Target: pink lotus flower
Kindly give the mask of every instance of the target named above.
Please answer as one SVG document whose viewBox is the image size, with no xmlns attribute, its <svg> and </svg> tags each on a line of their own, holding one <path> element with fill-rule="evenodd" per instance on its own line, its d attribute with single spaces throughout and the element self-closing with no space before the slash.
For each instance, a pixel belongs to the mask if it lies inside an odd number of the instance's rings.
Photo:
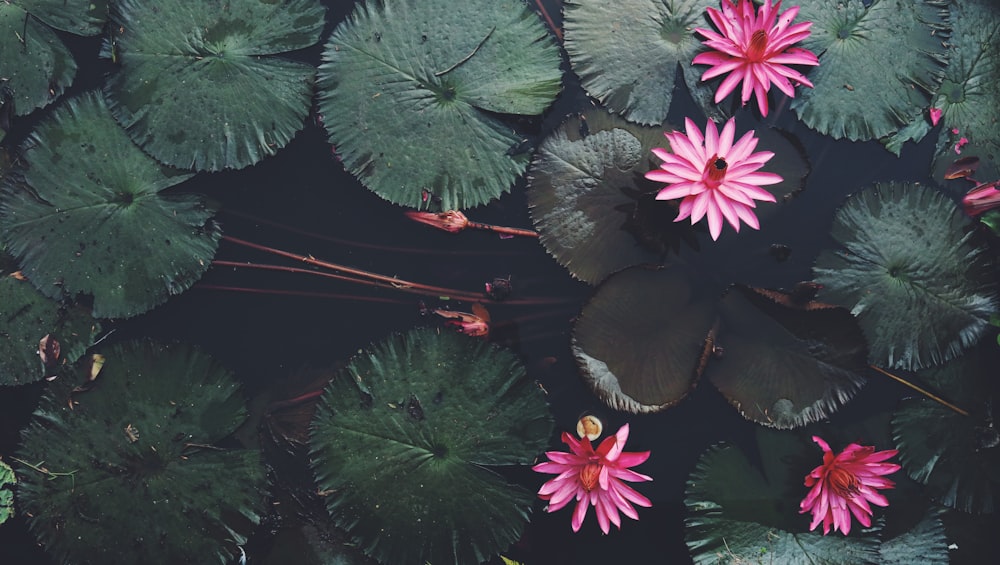
<svg viewBox="0 0 1000 565">
<path fill-rule="evenodd" d="M 578 440 L 566 431 L 562 435 L 562 441 L 569 446 L 571 453 L 552 451 L 545 453 L 550 461 L 537 464 L 532 469 L 538 472 L 559 475 L 542 485 L 539 491 L 539 497 L 549 502 L 546 511 L 553 512 L 558 511 L 575 498 L 577 502 L 572 518 L 573 532 L 579 531 L 589 506 L 594 506 L 599 525 L 606 535 L 609 531 L 611 523 L 621 528 L 620 511 L 630 518 L 638 520 L 638 513 L 630 502 L 643 507 L 651 507 L 651 501 L 621 481 L 651 481 L 651 477 L 633 471 L 628 468 L 646 462 L 650 452 L 622 452 L 627 440 L 629 427 L 626 423 L 614 436 L 606 438 L 595 451 L 589 439 Z"/>
<path fill-rule="evenodd" d="M 710 7 L 706 9 L 710 18 L 720 32 L 699 28 L 694 30 L 705 38 L 704 44 L 714 50 L 697 55 L 692 63 L 713 66 L 703 74 L 701 80 L 705 81 L 727 73 L 716 92 L 715 99 L 716 104 L 736 89 L 737 84 L 742 80 L 741 103 L 745 105 L 753 92 L 763 116 L 768 114 L 767 92 L 772 83 L 790 97 L 794 97 L 794 83 L 814 86 L 802 74 L 785 65 L 794 64 L 815 66 L 819 64 L 815 54 L 808 50 L 791 46 L 809 36 L 812 22 L 804 22 L 789 26 L 800 9 L 794 6 L 779 16 L 781 1 L 772 6 L 772 0 L 766 0 L 756 15 L 752 0 L 740 0 L 737 8 L 731 0 L 722 0 L 722 11 Z"/>
<path fill-rule="evenodd" d="M 775 202 L 775 196 L 758 186 L 774 184 L 783 180 L 778 174 L 756 171 L 774 155 L 771 151 L 752 153 L 758 141 L 752 129 L 734 144 L 735 123 L 732 117 L 725 125 L 720 135 L 714 122 L 708 121 L 704 136 L 690 119 L 685 119 L 686 135 L 676 131 L 665 133 L 673 152 L 657 147 L 651 151 L 664 162 L 660 168 L 647 172 L 645 178 L 669 184 L 656 195 L 657 200 L 682 199 L 675 222 L 690 217 L 692 225 L 707 216 L 711 235 L 714 241 L 721 235 L 723 217 L 739 232 L 741 220 L 754 229 L 759 229 L 759 223 L 753 211 L 756 200 Z"/>
<path fill-rule="evenodd" d="M 940 108 L 929 108 L 929 115 L 932 126 L 936 126 L 938 124 L 943 113 Z"/>
<path fill-rule="evenodd" d="M 824 451 L 823 464 L 817 467 L 805 477 L 805 486 L 812 488 L 800 504 L 800 513 L 811 512 L 813 516 L 810 531 L 822 523 L 825 535 L 829 533 L 830 526 L 846 535 L 851 531 L 851 514 L 865 527 L 870 527 L 872 511 L 869 503 L 884 507 L 888 505 L 888 500 L 876 490 L 894 488 L 894 482 L 882 476 L 899 471 L 900 465 L 882 462 L 898 454 L 897 450 L 874 451 L 874 447 L 852 443 L 835 456 L 826 442 L 817 436 L 811 437 Z"/>
<path fill-rule="evenodd" d="M 963 207 L 968 216 L 975 217 L 993 209 L 1000 207 L 1000 191 L 996 187 L 1000 184 L 1000 180 L 991 182 L 980 184 L 969 190 L 967 194 L 963 197 Z"/>
</svg>

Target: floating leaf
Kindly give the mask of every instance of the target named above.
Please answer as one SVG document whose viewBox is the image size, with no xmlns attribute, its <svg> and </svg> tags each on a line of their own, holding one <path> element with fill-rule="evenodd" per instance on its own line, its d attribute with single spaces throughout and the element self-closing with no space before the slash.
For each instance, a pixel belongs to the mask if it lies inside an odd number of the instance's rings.
<svg viewBox="0 0 1000 565">
<path fill-rule="evenodd" d="M 16 484 L 16 477 L 12 469 L 2 460 L 0 460 L 0 526 L 14 515 L 14 494 L 13 490 Z"/>
<path fill-rule="evenodd" d="M 18 499 L 37 539 L 58 562 L 171 564 L 176 563 L 233 562 L 263 507 L 265 473 L 259 451 L 236 448 L 228 438 L 245 420 L 247 413 L 237 385 L 228 372 L 204 354 L 186 346 L 162 346 L 144 342 L 114 347 L 104 353 L 108 359 L 99 379 L 87 392 L 74 393 L 72 379 L 56 380 L 24 433 L 20 452 Z"/>
<path fill-rule="evenodd" d="M 348 530 L 361 549 L 384 564 L 478 563 L 503 550 L 521 534 L 534 495 L 506 481 L 489 467 L 528 464 L 545 448 L 553 427 L 542 393 L 525 375 L 524 368 L 513 354 L 484 342 L 456 334 L 420 329 L 391 337 L 368 353 L 361 354 L 331 380 L 316 413 L 310 440 L 315 475 L 335 523 Z"/>
<path fill-rule="evenodd" d="M 925 112 L 931 97 L 941 83 L 948 52 L 944 45 L 949 33 L 946 3 L 941 0 L 915 0 L 909 3 L 890 0 L 873 0 L 868 7 L 862 0 L 835 2 L 824 0 L 802 0 L 798 21 L 813 21 L 810 36 L 800 45 L 818 54 L 820 65 L 808 75 L 815 87 L 802 89 L 790 105 L 808 126 L 837 139 L 868 140 L 883 137 L 895 132 Z"/>
<path fill-rule="evenodd" d="M 918 563 L 925 565 L 946 565 L 950 563 L 948 543 L 944 525 L 941 519 L 942 508 L 936 507 L 928 510 L 917 524 L 910 529 L 897 536 L 883 541 L 879 548 L 879 556 L 878 564 L 883 565 L 907 565 Z"/>
<path fill-rule="evenodd" d="M 860 536 L 822 535 L 821 531 L 808 532 L 809 516 L 799 514 L 799 502 L 807 492 L 802 478 L 822 461 L 814 448 L 797 435 L 759 428 L 757 435 L 760 452 L 758 469 L 738 448 L 731 446 L 714 446 L 703 454 L 687 483 L 685 502 L 688 510 L 685 532 L 686 542 L 695 564 L 738 563 L 760 563 L 853 565 L 877 563 L 879 558 L 877 532 L 871 529 Z"/>
<path fill-rule="evenodd" d="M 966 137 L 970 142 L 962 151 L 962 156 L 977 155 L 984 161 L 979 178 L 991 180 L 1000 176 L 1000 128 L 996 127 L 1000 119 L 1000 93 L 996 86 L 1000 81 L 1000 14 L 993 0 L 965 0 L 951 3 L 953 32 L 949 41 L 950 61 L 945 71 L 945 77 L 932 105 L 942 109 L 942 127 L 937 146 L 938 152 L 934 165 L 936 170 L 942 170 L 957 157 L 953 147 L 958 137 Z M 951 128 L 958 128 L 959 134 L 952 134 Z"/>
<path fill-rule="evenodd" d="M 117 43 L 117 58 L 123 67 L 108 80 L 107 95 L 114 114 L 136 142 L 157 160 L 179 168 L 216 171 L 226 168 L 242 168 L 255 163 L 285 146 L 304 124 L 311 103 L 315 70 L 311 65 L 275 56 L 316 44 L 324 24 L 324 7 L 316 0 L 291 0 L 287 2 L 229 2 L 221 0 L 163 0 L 153 3 L 136 0 L 122 0 L 115 3 L 114 24 L 126 30 Z"/>
<path fill-rule="evenodd" d="M 8 3 L 20 6 L 34 17 L 59 30 L 82 36 L 92 36 L 100 33 L 107 18 L 109 1 L 104 0 L 4 0 Z"/>
<path fill-rule="evenodd" d="M 648 125 L 659 125 L 665 121 L 672 100 L 678 64 L 688 88 L 707 116 L 721 122 L 727 115 L 714 104 L 714 88 L 699 80 L 705 69 L 690 64 L 701 48 L 701 42 L 693 32 L 693 28 L 708 25 L 705 15 L 706 2 L 699 0 L 682 0 L 667 2 L 656 0 L 621 0 L 614 2 L 599 0 L 567 0 L 564 4 L 565 45 L 572 66 L 588 93 L 609 109 L 636 123 Z"/>
<path fill-rule="evenodd" d="M 637 267 L 620 272 L 606 280 L 583 309 L 573 328 L 573 352 L 584 378 L 601 400 L 614 409 L 637 413 L 660 411 L 677 403 L 693 388 L 701 369 L 700 359 L 715 318 L 718 293 L 680 268 L 652 270 Z"/>
<path fill-rule="evenodd" d="M 821 253 L 814 267 L 815 280 L 824 287 L 819 296 L 821 300 L 846 307 L 856 316 L 869 342 L 870 360 L 879 365 L 910 370 L 947 361 L 977 342 L 987 327 L 990 314 L 998 308 L 984 247 L 974 240 L 969 221 L 955 205 L 934 189 L 914 184 L 889 183 L 852 195 L 836 215 L 831 234 L 844 249 Z"/>
<path fill-rule="evenodd" d="M 0 236 L 20 262 L 25 276 L 45 295 L 57 299 L 71 299 L 80 294 L 92 295 L 94 317 L 127 317 L 142 313 L 190 287 L 206 270 L 217 247 L 220 231 L 211 218 L 213 212 L 200 196 L 162 192 L 189 177 L 164 168 L 142 153 L 118 126 L 100 97 L 91 93 L 65 103 L 39 127 L 24 154 L 23 184 L 7 177 L 0 200 Z"/>
<path fill-rule="evenodd" d="M 1000 434 L 995 424 L 1000 398 L 991 397 L 988 392 L 989 380 L 994 377 L 980 355 L 972 353 L 941 366 L 917 372 L 918 379 L 939 391 L 948 400 L 969 411 L 971 415 L 965 416 L 927 398 L 911 398 L 903 401 L 893 414 L 893 433 L 903 468 L 912 478 L 927 485 L 942 504 L 965 512 L 984 513 L 994 512 L 1000 491 Z"/>
<path fill-rule="evenodd" d="M 814 302 L 796 303 L 788 295 L 736 285 L 721 300 L 719 327 L 715 342 L 723 351 L 722 356 L 707 363 L 706 376 L 746 418 L 764 425 L 780 428 L 789 428 L 823 420 L 853 396 L 866 381 L 862 375 L 867 366 L 867 350 L 863 334 L 848 310 Z"/>
<path fill-rule="evenodd" d="M 100 326 L 83 307 L 62 305 L 42 295 L 26 281 L 0 271 L 0 339 L 0 385 L 12 386 L 33 382 L 59 373 L 61 364 L 73 364 L 92 343 Z M 39 341 L 44 335 L 60 342 L 61 355 L 59 360 L 50 367 L 45 367 L 39 355 Z"/>
<path fill-rule="evenodd" d="M 336 28 L 328 41 L 319 73 L 320 107 L 329 136 L 346 168 L 373 192 L 392 202 L 422 209 L 431 205 L 422 198 L 425 190 L 440 198 L 442 210 L 476 207 L 502 195 L 524 171 L 529 158 L 524 139 L 501 120 L 503 114 L 538 115 L 551 104 L 560 89 L 559 51 L 540 21 L 522 2 L 423 0 L 401 0 L 385 5 L 378 2 L 359 3 L 353 14 Z"/>
</svg>

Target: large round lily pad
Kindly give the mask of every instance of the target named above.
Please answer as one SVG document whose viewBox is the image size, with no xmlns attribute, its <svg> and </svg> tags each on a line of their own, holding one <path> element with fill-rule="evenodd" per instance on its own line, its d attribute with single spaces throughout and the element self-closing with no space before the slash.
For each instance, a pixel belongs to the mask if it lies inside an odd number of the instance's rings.
<svg viewBox="0 0 1000 565">
<path fill-rule="evenodd" d="M 382 563 L 404 565 L 481 563 L 517 539 L 526 523 L 534 494 L 507 482 L 491 467 L 530 464 L 549 440 L 553 425 L 542 392 L 525 374 L 524 368 L 513 354 L 482 341 L 452 333 L 438 333 L 431 329 L 419 329 L 391 337 L 369 352 L 361 354 L 331 380 L 317 410 L 310 439 L 315 476 L 334 521 L 350 533 L 358 547 Z"/>
<path fill-rule="evenodd" d="M 425 190 L 440 199 L 442 209 L 466 208 L 484 204 L 508 191 L 527 166 L 529 156 L 524 139 L 503 119 L 504 115 L 538 115 L 552 103 L 560 88 L 559 50 L 538 18 L 523 2 L 499 2 L 492 0 L 398 0 L 359 3 L 352 15 L 335 29 L 327 44 L 319 74 L 320 108 L 329 137 L 346 168 L 371 190 L 390 202 L 426 209 L 435 199 L 425 198 Z"/>
<path fill-rule="evenodd" d="M 33 534 L 58 562 L 117 564 L 236 563 L 242 546 L 264 507 L 265 472 L 259 451 L 242 449 L 226 439 L 247 419 L 245 404 L 231 375 L 205 354 L 187 346 L 163 346 L 144 342 L 114 347 L 104 351 L 105 365 L 87 391 L 73 391 L 83 381 L 63 377 L 54 382 L 23 435 L 23 445 L 17 454 L 18 500 Z"/>
<path fill-rule="evenodd" d="M 714 104 L 714 88 L 700 79 L 704 69 L 690 64 L 701 48 L 701 42 L 692 29 L 706 24 L 705 8 L 708 3 L 702 0 L 620 0 L 613 2 L 601 0 L 567 0 L 564 4 L 565 46 L 573 68 L 589 94 L 602 102 L 604 106 L 639 124 L 658 125 L 665 121 L 673 96 L 678 64 L 689 91 L 707 116 L 716 120 L 725 119 L 726 113 Z"/>
<path fill-rule="evenodd" d="M 803 565 L 821 563 L 832 565 L 871 565 L 889 563 L 948 563 L 948 549 L 939 513 L 933 509 L 909 519 L 903 527 L 883 529 L 877 524 L 861 533 L 848 536 L 834 534 L 823 536 L 821 530 L 808 532 L 809 516 L 799 514 L 799 501 L 807 494 L 802 478 L 823 460 L 813 445 L 798 434 L 758 428 L 757 439 L 758 452 L 749 456 L 733 445 L 720 445 L 711 448 L 703 454 L 687 485 L 685 503 L 688 510 L 685 533 L 686 542 L 695 564 L 740 563 L 777 563 Z"/>
<path fill-rule="evenodd" d="M 124 32 L 117 40 L 117 59 L 123 67 L 108 80 L 107 95 L 116 117 L 143 149 L 159 161 L 180 168 L 200 170 L 238 169 L 252 164 L 284 147 L 303 126 L 311 104 L 315 69 L 308 64 L 276 56 L 316 44 L 323 28 L 325 10 L 318 0 L 292 0 L 288 2 L 207 0 L 164 0 L 153 2 L 122 0 L 114 3 L 113 25 Z"/>
<path fill-rule="evenodd" d="M 884 366 L 911 370 L 947 361 L 977 342 L 988 326 L 990 315 L 998 309 L 995 287 L 984 246 L 975 240 L 968 220 L 957 206 L 933 188 L 915 184 L 887 183 L 852 195 L 836 215 L 831 233 L 843 249 L 821 253 L 814 267 L 815 280 L 823 286 L 819 299 L 846 307 L 857 317 L 869 343 L 871 362 Z"/>
<path fill-rule="evenodd" d="M 21 181 L 7 176 L 0 199 L 0 236 L 21 265 L 23 273 L 44 295 L 61 300 L 84 295 L 92 296 L 94 317 L 127 317 L 142 313 L 190 287 L 206 271 L 217 247 L 221 229 L 210 219 L 214 212 L 200 196 L 164 191 L 188 178 L 160 165 L 139 150 L 114 120 L 100 96 L 90 93 L 64 103 L 34 134 L 22 158 L 26 163 Z"/>
<path fill-rule="evenodd" d="M 64 365 L 73 363 L 80 358 L 91 344 L 100 328 L 99 323 L 91 317 L 84 307 L 72 305 L 64 305 L 44 296 L 28 282 L 0 268 L 0 365 L 0 385 L 18 385 L 33 382 L 59 373 Z M 59 355 L 52 357 L 46 365 L 39 354 L 40 341 L 46 336 L 58 343 Z"/>
<path fill-rule="evenodd" d="M 790 105 L 809 127 L 838 139 L 865 140 L 876 139 L 895 132 L 925 112 L 931 97 L 941 84 L 948 52 L 945 45 L 949 34 L 947 3 L 942 0 L 874 0 L 870 3 L 859 0 L 832 2 L 825 0 L 801 0 L 798 21 L 813 21 L 810 36 L 800 45 L 818 54 L 820 65 L 809 74 L 815 88 L 803 89 Z"/>
<path fill-rule="evenodd" d="M 720 319 L 715 342 L 722 354 L 707 364 L 706 376 L 745 417 L 761 424 L 779 428 L 791 428 L 824 419 L 849 400 L 865 382 L 863 374 L 867 367 L 867 349 L 864 337 L 856 321 L 846 309 L 816 302 L 796 302 L 786 294 L 735 285 L 720 302 Z"/>
<path fill-rule="evenodd" d="M 915 480 L 928 485 L 931 494 L 942 504 L 965 512 L 982 513 L 994 512 L 1000 500 L 1000 432 L 995 425 L 1000 413 L 1000 399 L 989 393 L 991 379 L 995 378 L 995 367 L 984 364 L 983 356 L 973 352 L 941 366 L 919 371 L 915 377 L 921 385 L 930 388 L 952 403 L 968 411 L 971 415 L 963 415 L 930 399 L 920 397 L 903 400 L 892 416 L 893 431 L 903 469 Z"/>
</svg>

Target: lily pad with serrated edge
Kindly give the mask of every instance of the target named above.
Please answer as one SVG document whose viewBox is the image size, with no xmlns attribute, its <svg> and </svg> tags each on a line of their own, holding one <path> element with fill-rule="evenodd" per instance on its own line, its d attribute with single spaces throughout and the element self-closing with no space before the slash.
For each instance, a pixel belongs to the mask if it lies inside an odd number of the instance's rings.
<svg viewBox="0 0 1000 565">
<path fill-rule="evenodd" d="M 565 46 L 573 69 L 580 77 L 587 92 L 608 108 L 633 122 L 646 125 L 664 123 L 672 100 L 678 64 L 689 91 L 706 115 L 719 121 L 727 114 L 714 104 L 714 87 L 699 80 L 706 68 L 690 65 L 701 48 L 701 42 L 693 32 L 693 28 L 708 25 L 705 15 L 706 2 L 699 0 L 682 0 L 667 2 L 660 0 L 621 0 L 614 2 L 599 0 L 567 0 L 564 4 L 564 22 Z"/>
<path fill-rule="evenodd" d="M 687 269 L 673 267 L 657 270 L 634 267 L 609 277 L 582 310 L 573 327 L 573 352 L 584 379 L 599 398 L 612 408 L 634 413 L 655 412 L 675 405 L 693 389 L 703 367 L 700 360 L 715 318 L 719 290 L 699 280 Z"/>
<path fill-rule="evenodd" d="M 995 511 L 1000 498 L 1000 436 L 996 423 L 999 414 L 1000 399 L 988 393 L 991 367 L 983 363 L 983 356 L 974 352 L 937 367 L 918 371 L 916 380 L 925 386 L 929 386 L 947 400 L 970 413 L 967 417 L 928 398 L 911 398 L 903 400 L 894 412 L 892 422 L 894 438 L 904 470 L 915 480 L 928 485 L 931 493 L 940 503 L 964 512 L 990 513 Z"/>
<path fill-rule="evenodd" d="M 105 92 L 116 118 L 142 148 L 160 162 L 184 169 L 204 170 L 239 169 L 255 163 L 283 148 L 303 126 L 312 100 L 315 68 L 279 55 L 315 45 L 324 25 L 324 8 L 317 0 L 291 0 L 287 2 L 231 2 L 220 0 L 166 0 L 153 3 L 136 0 L 116 1 L 112 17 L 115 26 L 126 30 L 117 43 L 117 58 L 122 68 L 110 77 Z"/>
<path fill-rule="evenodd" d="M 491 0 L 399 0 L 359 3 L 352 15 L 335 29 L 326 46 L 324 62 L 319 71 L 319 105 L 330 140 L 347 169 L 377 195 L 392 202 L 416 208 L 430 208 L 433 199 L 425 199 L 425 190 L 439 199 L 442 210 L 468 208 L 487 203 L 509 190 L 526 168 L 529 158 L 522 136 L 502 119 L 504 115 L 534 116 L 548 108 L 560 90 L 559 50 L 538 18 L 522 1 L 498 2 Z"/>
<path fill-rule="evenodd" d="M 906 516 L 900 532 L 889 533 L 891 529 L 882 527 L 880 517 L 872 528 L 863 529 L 855 521 L 850 537 L 834 533 L 824 536 L 820 525 L 815 531 L 808 531 L 811 515 L 799 513 L 799 503 L 809 490 L 802 484 L 805 475 L 822 463 L 822 454 L 804 435 L 757 428 L 758 453 L 749 457 L 735 446 L 722 444 L 710 448 L 701 457 L 687 484 L 685 502 L 687 509 L 685 540 L 695 564 L 736 563 L 773 563 L 849 565 L 892 563 L 948 563 L 948 549 L 938 510 L 930 508 L 919 518 Z M 884 512 L 877 509 L 876 516 Z"/>
<path fill-rule="evenodd" d="M 975 240 L 968 220 L 957 206 L 933 188 L 910 183 L 876 183 L 874 187 L 851 196 L 835 216 L 831 234 L 843 249 L 821 252 L 813 268 L 815 280 L 823 286 L 818 299 L 848 308 L 857 317 L 869 343 L 871 363 L 910 370 L 941 363 L 953 358 L 977 342 L 987 328 L 989 316 L 999 308 L 985 247 Z"/>
<path fill-rule="evenodd" d="M 644 173 L 659 166 L 660 160 L 650 152 L 655 147 L 670 148 L 662 129 L 635 125 L 604 111 L 594 111 L 568 119 L 540 145 L 529 171 L 529 207 L 542 244 L 573 276 L 594 285 L 612 273 L 633 265 L 662 263 L 668 251 L 678 252 L 682 241 L 695 248 L 699 245 L 689 222 L 674 223 L 678 203 L 654 200 L 663 184 L 645 180 Z M 809 167 L 799 146 L 783 132 L 768 128 L 759 130 L 759 148 L 775 152 L 775 158 L 764 169 L 781 175 L 786 180 L 766 188 L 782 202 L 801 187 Z M 762 221 L 779 208 L 765 202 L 755 210 Z M 745 133 L 738 127 L 737 137 Z"/>
<path fill-rule="evenodd" d="M 211 219 L 214 212 L 199 195 L 163 192 L 188 178 L 158 164 L 138 149 L 113 119 L 102 98 L 92 92 L 65 102 L 33 135 L 24 153 L 23 182 L 7 177 L 0 198 L 0 236 L 21 265 L 23 273 L 44 295 L 61 300 L 84 295 L 92 296 L 94 317 L 122 318 L 141 314 L 191 286 L 208 268 L 222 233 Z"/>
<path fill-rule="evenodd" d="M 1000 82 L 1000 11 L 993 0 L 969 0 L 951 3 L 952 35 L 949 41 L 950 61 L 942 84 L 931 106 L 942 109 L 941 125 L 934 166 L 936 180 L 941 178 L 940 173 L 957 158 L 973 155 L 980 157 L 980 166 L 976 177 L 989 182 L 1000 176 L 1000 128 L 996 127 L 1000 119 L 1000 90 L 996 87 Z M 969 140 L 959 156 L 954 150 L 954 145 L 962 136 Z M 958 134 L 952 133 L 951 128 L 958 128 Z"/>
<path fill-rule="evenodd" d="M 29 283 L 0 270 L 0 351 L 0 385 L 12 386 L 33 382 L 59 373 L 64 365 L 75 363 L 93 342 L 100 326 L 83 307 L 75 305 L 64 305 L 44 296 Z M 38 352 L 40 340 L 47 335 L 60 344 L 60 357 L 49 367 L 43 365 Z"/>
<path fill-rule="evenodd" d="M 246 420 L 247 412 L 237 384 L 228 372 L 208 356 L 189 346 L 138 342 L 104 349 L 105 363 L 95 382 L 84 392 L 72 391 L 81 380 L 61 378 L 54 382 L 22 436 L 22 448 L 17 452 L 18 499 L 34 535 L 57 561 L 112 564 L 232 563 L 264 508 L 265 471 L 259 451 L 240 448 L 227 439 Z"/>
<path fill-rule="evenodd" d="M 51 28 L 18 5 L 0 2 L 0 53 L 4 53 L 0 61 L 0 107 L 13 103 L 13 115 L 25 115 L 52 102 L 73 80 L 77 66 L 70 51 Z M 4 131 L 0 130 L 0 140 Z"/>
<path fill-rule="evenodd" d="M 943 43 L 947 41 L 949 33 L 947 3 L 941 0 L 915 0 L 911 2 L 892 0 L 874 0 L 867 8 L 861 0 L 834 2 L 824 0 L 803 0 L 795 2 L 801 6 L 797 21 L 812 21 L 811 35 L 800 46 L 817 53 L 820 65 L 809 74 L 815 88 L 804 88 L 790 105 L 806 125 L 835 139 L 866 140 L 881 138 L 897 131 L 925 112 L 931 98 L 941 84 L 948 52 Z"/>
<path fill-rule="evenodd" d="M 867 350 L 864 336 L 855 320 L 847 310 L 813 301 L 800 303 L 783 293 L 734 285 L 721 300 L 719 324 L 715 342 L 724 354 L 708 363 L 705 375 L 746 418 L 764 425 L 779 428 L 791 428 L 825 419 L 851 398 L 865 382 L 863 374 L 867 366 Z"/>
<path fill-rule="evenodd" d="M 316 480 L 335 523 L 348 530 L 358 547 L 382 563 L 405 565 L 480 563 L 517 539 L 526 523 L 534 495 L 504 480 L 492 467 L 530 464 L 546 446 L 553 426 L 542 392 L 525 374 L 524 368 L 513 354 L 488 343 L 456 334 L 417 329 L 391 338 L 356 358 L 332 379 L 317 410 L 309 442 Z"/>
<path fill-rule="evenodd" d="M 5 463 L 1 458 L 0 461 L 0 526 L 14 515 L 14 494 L 13 490 L 16 483 L 16 477 L 12 468 Z"/>
</svg>

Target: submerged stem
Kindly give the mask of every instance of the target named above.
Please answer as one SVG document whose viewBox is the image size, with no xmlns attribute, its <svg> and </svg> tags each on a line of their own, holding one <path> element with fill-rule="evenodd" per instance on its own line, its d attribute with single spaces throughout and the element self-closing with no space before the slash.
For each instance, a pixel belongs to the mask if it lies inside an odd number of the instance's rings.
<svg viewBox="0 0 1000 565">
<path fill-rule="evenodd" d="M 928 391 L 912 383 L 881 368 L 874 365 L 869 365 L 869 367 L 886 376 L 914 390 L 932 400 L 964 416 L 969 416 L 968 412 L 950 403 Z"/>
</svg>

